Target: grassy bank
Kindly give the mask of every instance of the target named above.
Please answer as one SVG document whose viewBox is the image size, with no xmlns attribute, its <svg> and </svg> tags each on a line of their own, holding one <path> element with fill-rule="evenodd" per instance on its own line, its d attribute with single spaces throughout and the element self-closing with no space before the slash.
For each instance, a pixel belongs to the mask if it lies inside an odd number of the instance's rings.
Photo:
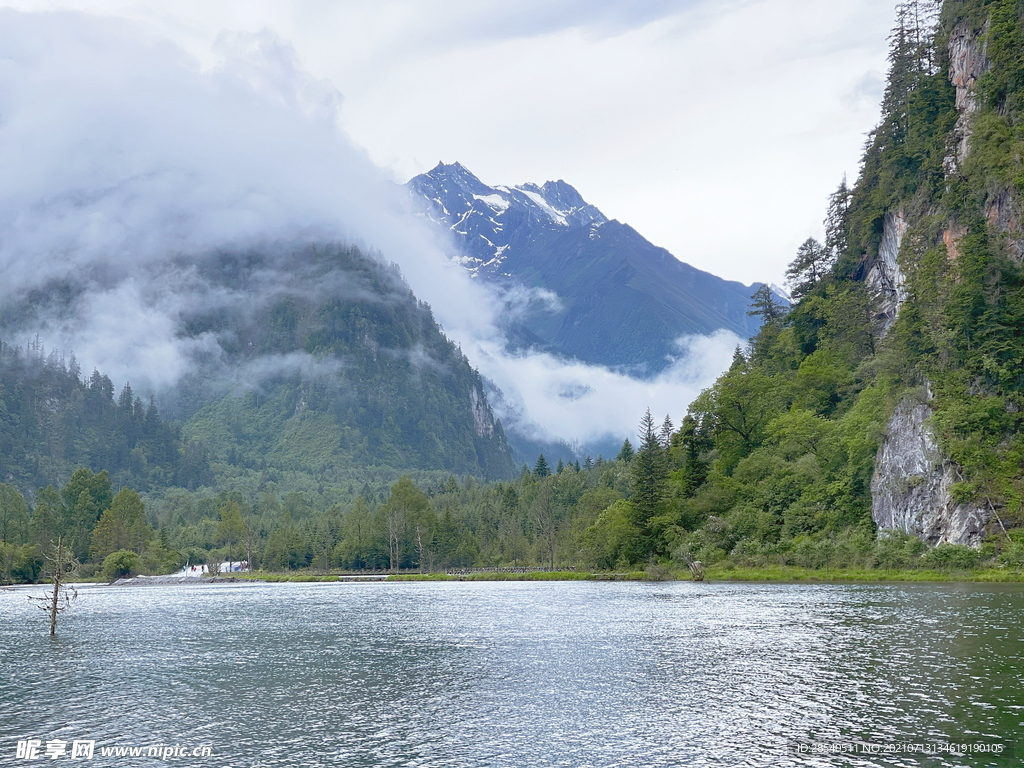
<svg viewBox="0 0 1024 768">
<path fill-rule="evenodd" d="M 421 574 L 413 573 L 389 574 L 385 580 L 390 582 L 495 581 L 577 581 L 588 580 L 611 581 L 636 581 L 650 579 L 644 571 L 612 573 L 598 573 L 571 571 L 533 571 L 520 573 L 497 571 L 486 571 L 462 574 L 432 573 Z M 360 579 L 361 574 L 317 573 L 306 571 L 274 572 L 267 571 L 257 571 L 250 573 L 234 573 L 233 576 L 242 579 L 258 580 L 270 583 L 289 582 L 334 582 Z"/>
<path fill-rule="evenodd" d="M 585 572 L 565 571 L 544 572 L 538 571 L 521 573 L 503 572 L 477 572 L 465 574 L 406 574 L 389 576 L 388 581 L 575 581 L 596 579 L 598 575 Z"/>
<path fill-rule="evenodd" d="M 898 581 L 911 582 L 1024 582 L 1024 573 L 1006 568 L 985 568 L 945 571 L 918 569 L 813 569 L 790 566 L 770 566 L 749 568 L 733 567 L 729 568 L 715 567 L 707 568 L 706 581 L 787 582 L 833 582 L 837 581 L 868 582 Z"/>
<path fill-rule="evenodd" d="M 1024 572 L 1006 568 L 981 568 L 969 570 L 881 569 L 848 568 L 838 569 L 812 569 L 793 566 L 731 567 L 711 566 L 706 571 L 706 582 L 919 582 L 952 582 L 1005 583 L 1024 582 Z M 500 581 L 639 581 L 691 580 L 689 571 L 671 571 L 660 569 L 654 574 L 642 571 L 623 572 L 537 571 L 518 573 L 497 571 L 460 574 L 431 573 L 423 574 L 407 573 L 390 575 L 379 581 L 396 582 Z M 233 578 L 258 580 L 270 583 L 294 582 L 299 583 L 349 581 L 342 574 L 301 571 L 277 572 L 257 571 L 252 573 L 232 573 Z M 360 575 L 344 574 L 357 581 Z"/>
</svg>

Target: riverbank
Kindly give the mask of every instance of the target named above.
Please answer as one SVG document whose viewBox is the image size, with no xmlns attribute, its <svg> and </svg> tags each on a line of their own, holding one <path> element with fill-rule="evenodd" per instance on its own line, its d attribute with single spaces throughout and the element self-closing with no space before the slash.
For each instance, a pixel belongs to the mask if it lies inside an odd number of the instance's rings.
<svg viewBox="0 0 1024 768">
<path fill-rule="evenodd" d="M 281 583 L 361 582 L 536 581 L 692 581 L 690 571 L 656 567 L 645 571 L 612 572 L 564 571 L 477 571 L 457 573 L 373 573 L 329 573 L 305 571 L 233 573 L 229 576 L 210 577 L 150 576 L 136 576 L 117 580 L 111 586 L 143 586 L 248 582 Z M 880 569 L 814 569 L 789 566 L 739 567 L 711 566 L 706 571 L 704 582 L 853 583 L 859 582 L 1008 583 L 1024 583 L 1024 572 L 1003 568 L 986 568 L 944 571 L 915 569 L 892 570 Z M 102 587 L 109 582 L 96 578 L 79 581 Z"/>
<path fill-rule="evenodd" d="M 706 570 L 706 581 L 783 582 L 890 582 L 894 581 L 915 582 L 1024 582 L 1024 572 L 1002 568 L 986 568 L 944 571 L 917 569 L 889 570 L 883 569 L 814 569 L 791 566 L 768 566 L 753 568 L 733 568 L 711 567 Z"/>
<path fill-rule="evenodd" d="M 1024 582 L 1024 573 L 1006 568 L 986 568 L 944 571 L 916 569 L 814 569 L 789 566 L 774 566 L 751 568 L 712 566 L 706 570 L 705 582 L 947 582 L 1009 583 Z M 250 574 L 235 574 L 234 578 L 269 582 L 327 582 L 368 580 L 394 582 L 503 581 L 691 581 L 690 571 L 656 568 L 648 571 L 611 572 L 563 571 L 478 571 L 462 573 L 414 573 L 370 575 L 362 574 L 326 574 L 301 571 L 281 572 L 254 572 Z"/>
</svg>

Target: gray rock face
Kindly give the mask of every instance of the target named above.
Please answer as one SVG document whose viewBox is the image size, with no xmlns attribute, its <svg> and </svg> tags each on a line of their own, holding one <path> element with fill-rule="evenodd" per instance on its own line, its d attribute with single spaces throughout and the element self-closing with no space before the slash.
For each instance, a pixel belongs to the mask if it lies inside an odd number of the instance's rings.
<svg viewBox="0 0 1024 768">
<path fill-rule="evenodd" d="M 955 27 L 950 37 L 948 45 L 950 57 L 950 80 L 956 89 L 956 105 L 959 116 L 953 131 L 951 150 L 945 161 L 946 173 L 954 173 L 967 156 L 971 134 L 971 121 L 978 108 L 974 87 L 977 80 L 990 66 L 984 45 L 985 29 L 978 32 L 973 30 L 964 22 Z"/>
<path fill-rule="evenodd" d="M 958 467 L 942 456 L 927 421 L 933 412 L 927 400 L 911 396 L 903 399 L 896 408 L 887 426 L 887 432 L 877 455 L 871 484 L 872 498 L 872 516 L 879 528 L 900 530 L 917 536 L 929 544 L 957 543 L 975 546 L 980 544 L 991 515 L 988 509 L 977 505 L 959 503 L 952 499 L 950 489 L 959 479 Z"/>
<path fill-rule="evenodd" d="M 880 335 L 884 336 L 896 319 L 900 308 L 906 299 L 905 277 L 898 262 L 898 256 L 909 224 L 901 211 L 887 213 L 885 219 L 882 239 L 880 243 L 878 255 L 867 275 L 866 282 L 868 289 L 878 298 L 878 313 L 876 317 L 878 322 Z"/>
</svg>

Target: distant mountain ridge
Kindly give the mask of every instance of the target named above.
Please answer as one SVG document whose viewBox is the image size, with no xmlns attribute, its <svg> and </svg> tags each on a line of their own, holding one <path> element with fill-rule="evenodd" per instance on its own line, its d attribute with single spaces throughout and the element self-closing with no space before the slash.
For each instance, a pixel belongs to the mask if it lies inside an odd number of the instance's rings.
<svg viewBox="0 0 1024 768">
<path fill-rule="evenodd" d="M 187 450 L 193 445 L 207 451 L 215 466 L 305 473 L 325 481 L 342 476 L 352 466 L 444 471 L 490 478 L 509 478 L 515 471 L 511 450 L 486 398 L 485 383 L 456 345 L 443 334 L 428 306 L 417 299 L 397 268 L 352 245 L 295 243 L 202 254 L 163 265 L 155 275 L 140 267 L 132 274 L 107 271 L 110 281 L 132 279 L 145 286 L 150 302 L 174 306 L 175 339 L 203 342 L 190 357 L 187 372 L 174 384 L 155 393 L 162 411 L 181 423 L 165 429 L 130 397 L 117 411 L 113 402 L 114 384 L 95 373 L 88 389 L 59 362 L 24 364 L 9 346 L 0 347 L 0 469 L 32 491 L 41 482 L 56 482 L 69 461 L 125 474 L 135 487 L 205 482 L 207 471 Z M 84 323 L 92 283 L 70 279 L 0 304 L 0 336 L 17 339 Z M 25 427 L 19 431 L 5 424 L 9 409 Z M 148 464 L 164 473 L 152 478 L 137 469 Z M 26 444 L 36 452 L 28 458 L 11 454 Z M 106 412 L 125 414 L 120 422 Z"/>
<path fill-rule="evenodd" d="M 565 181 L 489 187 L 458 162 L 451 164 L 439 163 L 435 168 L 408 181 L 407 188 L 423 205 L 424 216 L 452 235 L 460 252 L 455 258 L 475 277 L 508 286 L 552 292 L 558 297 L 542 294 L 519 311 L 521 328 L 512 330 L 520 342 L 591 362 L 651 374 L 663 369 L 679 351 L 675 342 L 682 335 L 705 335 L 724 328 L 746 339 L 758 330 L 758 320 L 746 314 L 755 286 L 725 280 L 681 262 L 665 249 L 653 245 L 627 224 L 608 218 Z"/>
</svg>

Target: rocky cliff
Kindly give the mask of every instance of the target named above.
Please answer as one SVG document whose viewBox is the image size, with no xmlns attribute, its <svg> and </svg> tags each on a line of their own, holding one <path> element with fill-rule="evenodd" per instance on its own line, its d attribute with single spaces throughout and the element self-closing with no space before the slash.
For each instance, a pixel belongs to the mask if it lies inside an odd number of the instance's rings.
<svg viewBox="0 0 1024 768">
<path fill-rule="evenodd" d="M 964 480 L 960 468 L 942 455 L 929 420 L 934 414 L 930 392 L 924 390 L 907 396 L 899 402 L 887 426 L 886 435 L 878 452 L 871 484 L 872 516 L 879 528 L 899 530 L 916 535 L 931 545 L 943 543 L 979 544 L 984 535 L 992 512 L 984 505 L 970 501 L 958 501 L 956 484 Z"/>
<path fill-rule="evenodd" d="M 872 516 L 879 528 L 893 528 L 914 534 L 931 544 L 950 542 L 979 545 L 995 524 L 1000 509 L 1012 504 L 1006 492 L 1007 469 L 994 470 L 1020 433 L 1011 415 L 1019 409 L 1020 380 L 1002 366 L 1001 356 L 1012 366 L 1012 340 L 1019 330 L 999 328 L 1009 300 L 1020 284 L 1016 272 L 1024 255 L 1019 198 L 1021 181 L 1004 172 L 1021 162 L 1011 156 L 1016 95 L 996 87 L 997 78 L 1005 79 L 1005 61 L 995 66 L 988 49 L 1006 50 L 1022 27 L 1019 9 L 998 1 L 987 8 L 976 3 L 946 4 L 929 61 L 945 62 L 956 118 L 946 134 L 940 181 L 929 191 L 919 187 L 885 212 L 877 250 L 866 257 L 866 283 L 874 299 L 879 336 L 889 333 L 908 299 L 916 316 L 903 330 L 929 336 L 930 343 L 913 349 L 924 357 L 916 366 L 920 388 L 900 399 L 888 421 L 871 482 Z M 984 409 L 995 414 L 992 424 L 980 424 L 974 415 Z M 936 401 L 931 388 L 940 381 L 943 395 Z"/>
</svg>

